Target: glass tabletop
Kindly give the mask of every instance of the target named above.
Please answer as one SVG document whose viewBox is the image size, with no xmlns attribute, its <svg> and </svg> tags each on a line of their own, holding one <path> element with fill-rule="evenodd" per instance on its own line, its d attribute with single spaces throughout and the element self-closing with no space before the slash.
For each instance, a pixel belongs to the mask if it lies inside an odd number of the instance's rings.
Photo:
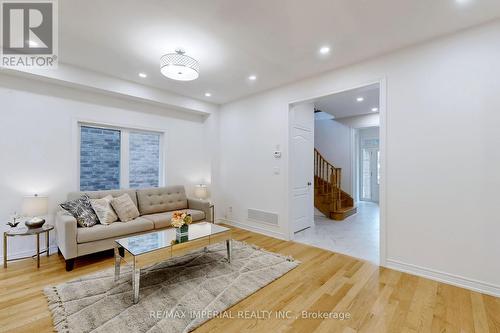
<svg viewBox="0 0 500 333">
<path fill-rule="evenodd" d="M 6 231 L 7 236 L 29 235 L 34 235 L 49 231 L 55 228 L 54 227 L 54 226 L 48 224 L 44 224 L 43 227 L 30 229 L 23 225 L 24 226 L 20 226 L 13 228 L 11 228 Z"/>
<path fill-rule="evenodd" d="M 124 238 L 116 240 L 116 243 L 124 248 L 134 256 L 171 246 L 176 243 L 177 237 L 175 228 L 171 228 L 165 230 L 134 236 Z M 205 222 L 198 223 L 189 225 L 188 232 L 186 236 L 183 239 L 182 243 L 184 243 L 231 230 L 228 228 L 211 223 Z"/>
</svg>

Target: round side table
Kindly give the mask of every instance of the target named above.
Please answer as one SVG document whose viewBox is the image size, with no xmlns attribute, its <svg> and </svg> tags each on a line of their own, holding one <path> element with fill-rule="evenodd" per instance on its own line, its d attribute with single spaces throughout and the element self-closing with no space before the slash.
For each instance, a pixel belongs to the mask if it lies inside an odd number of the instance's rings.
<svg viewBox="0 0 500 333">
<path fill-rule="evenodd" d="M 13 228 L 9 230 L 4 232 L 4 268 L 7 268 L 7 262 L 12 261 L 30 258 L 34 258 L 36 255 L 37 261 L 37 268 L 41 267 L 40 266 L 40 254 L 46 253 L 49 257 L 49 249 L 50 245 L 49 238 L 49 232 L 54 229 L 54 226 L 46 224 L 39 228 L 34 229 L 30 229 L 26 227 L 17 228 Z M 8 259 L 7 252 L 7 241 L 8 237 L 25 236 L 31 236 L 36 234 L 36 247 L 37 251 L 35 255 L 26 257 L 12 259 Z M 46 234 L 46 249 L 40 252 L 40 235 L 44 233 Z"/>
</svg>

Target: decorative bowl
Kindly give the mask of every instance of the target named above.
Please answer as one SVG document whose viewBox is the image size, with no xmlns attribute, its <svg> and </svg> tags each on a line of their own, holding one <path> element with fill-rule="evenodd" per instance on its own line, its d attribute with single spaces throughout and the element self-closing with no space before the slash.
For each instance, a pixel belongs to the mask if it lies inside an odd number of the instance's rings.
<svg viewBox="0 0 500 333">
<path fill-rule="evenodd" d="M 26 227 L 28 227 L 28 229 L 36 229 L 42 227 L 45 222 L 45 220 L 43 219 L 33 219 L 25 222 Z"/>
</svg>

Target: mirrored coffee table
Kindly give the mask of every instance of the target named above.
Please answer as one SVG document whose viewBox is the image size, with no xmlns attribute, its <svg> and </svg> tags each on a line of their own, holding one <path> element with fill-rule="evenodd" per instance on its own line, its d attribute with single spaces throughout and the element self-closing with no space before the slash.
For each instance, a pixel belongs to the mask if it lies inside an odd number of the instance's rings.
<svg viewBox="0 0 500 333">
<path fill-rule="evenodd" d="M 161 262 L 173 257 L 181 256 L 187 253 L 216 243 L 225 242 L 227 251 L 227 258 L 230 263 L 231 257 L 231 229 L 211 223 L 204 222 L 189 225 L 188 233 L 182 236 L 178 236 L 174 228 L 167 229 L 119 239 L 115 241 L 115 281 L 119 280 L 121 260 L 133 265 L 132 278 L 132 284 L 135 304 L 139 301 L 140 272 L 142 268 Z"/>
</svg>

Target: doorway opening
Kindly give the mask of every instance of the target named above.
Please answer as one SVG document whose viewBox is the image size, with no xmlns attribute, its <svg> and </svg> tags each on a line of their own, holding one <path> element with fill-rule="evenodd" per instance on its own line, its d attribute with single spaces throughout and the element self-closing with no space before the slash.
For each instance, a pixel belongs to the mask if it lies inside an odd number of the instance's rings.
<svg viewBox="0 0 500 333">
<path fill-rule="evenodd" d="M 383 148 L 380 144 L 380 111 L 383 107 L 381 99 L 381 82 L 323 96 L 290 105 L 290 199 L 291 238 L 296 241 L 370 261 L 380 264 L 380 212 L 379 203 L 383 197 L 379 194 L 382 185 Z"/>
</svg>

